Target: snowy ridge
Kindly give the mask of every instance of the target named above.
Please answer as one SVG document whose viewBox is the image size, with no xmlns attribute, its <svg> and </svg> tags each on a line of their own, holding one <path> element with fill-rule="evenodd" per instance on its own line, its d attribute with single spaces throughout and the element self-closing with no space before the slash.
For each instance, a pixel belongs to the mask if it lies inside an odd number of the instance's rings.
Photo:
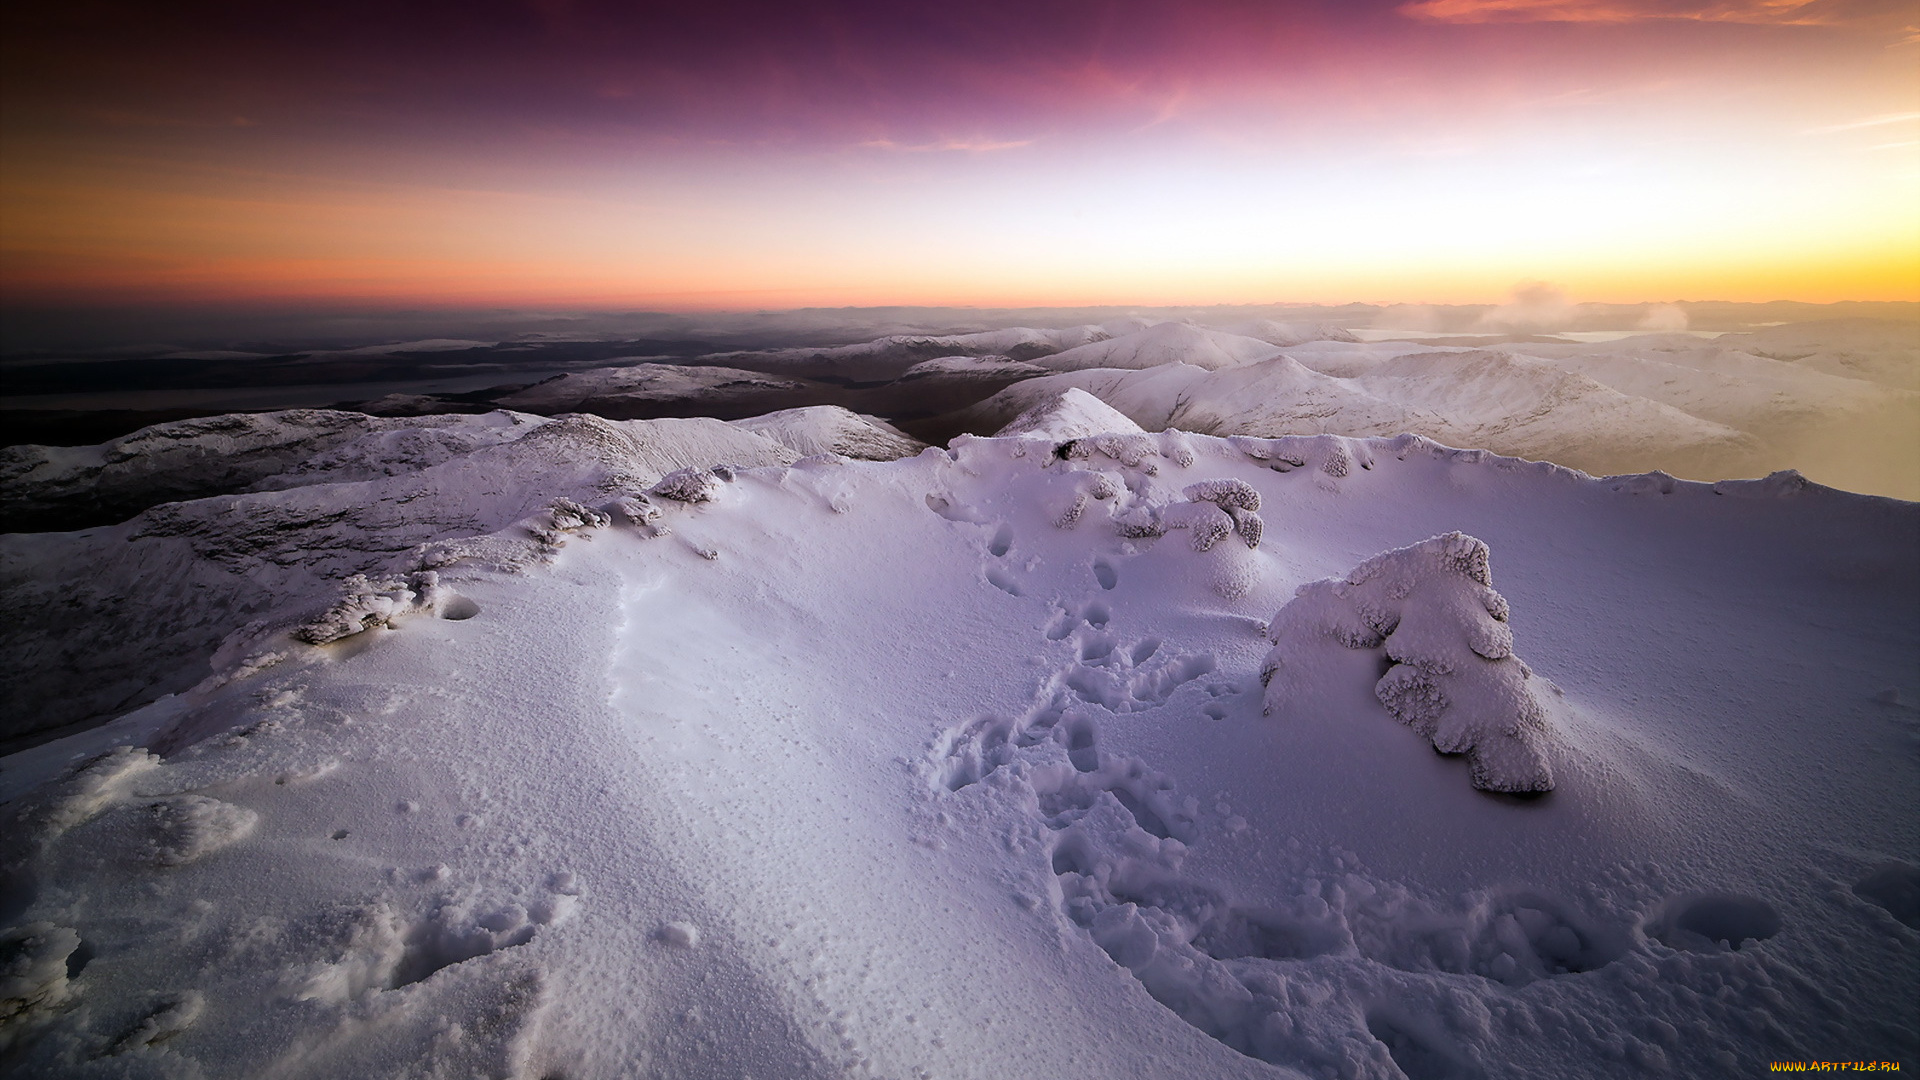
<svg viewBox="0 0 1920 1080">
<path fill-rule="evenodd" d="M 1713 486 L 1653 475 L 1600 478 L 1422 439 L 1263 438 L 1106 431 L 1068 439 L 972 438 L 889 463 L 808 456 L 718 422 L 612 423 L 574 416 L 410 474 L 176 503 L 111 529 L 0 539 L 0 557 L 38 570 L 115 616 L 48 634 L 38 655 L 105 647 L 104 628 L 180 626 L 195 611 L 218 654 L 118 666 L 161 684 L 199 663 L 197 683 L 96 729 L 5 758 L 9 1066 L 53 1074 L 626 1076 L 639 1064 L 665 1075 L 1336 1077 L 1730 1074 L 1793 1058 L 1896 1058 L 1917 1052 L 1903 1009 L 1920 984 L 1908 892 L 1918 883 L 1910 661 L 1920 643 L 1920 505 L 1834 492 L 1791 475 Z M 1479 743 L 1512 728 L 1454 712 L 1516 684 L 1458 677 L 1517 670 L 1523 643 L 1554 790 L 1525 801 L 1475 792 L 1471 782 L 1528 774 Z M 1447 697 L 1378 692 L 1389 659 Z M 1846 782 L 1799 782 L 1809 761 Z M 1490 548 L 1511 610 L 1491 591 Z"/>
<path fill-rule="evenodd" d="M 926 444 L 905 434 L 879 418 L 857 414 L 839 406 L 823 405 L 774 412 L 732 423 L 790 448 L 802 456 L 831 453 L 858 459 L 882 461 L 911 456 L 926 448 Z"/>
<path fill-rule="evenodd" d="M 1092 342 L 1036 359 L 1035 364 L 1058 372 L 1094 368 L 1142 369 L 1177 362 L 1212 370 L 1235 366 L 1271 358 L 1279 352 L 1278 347 L 1262 339 L 1237 335 L 1183 323 L 1165 322 L 1119 337 Z"/>
<path fill-rule="evenodd" d="M 1055 391 L 1026 408 L 994 433 L 1001 437 L 1032 436 L 1060 441 L 1107 433 L 1144 433 L 1142 428 L 1098 398 L 1080 389 L 1071 388 Z"/>
</svg>

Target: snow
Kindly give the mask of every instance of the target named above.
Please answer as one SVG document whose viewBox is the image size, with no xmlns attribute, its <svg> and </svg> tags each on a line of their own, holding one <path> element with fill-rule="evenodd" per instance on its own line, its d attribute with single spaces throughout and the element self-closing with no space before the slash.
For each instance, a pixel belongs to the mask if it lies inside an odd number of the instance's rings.
<svg viewBox="0 0 1920 1080">
<path fill-rule="evenodd" d="M 1483 541 L 1454 532 L 1376 556 L 1341 578 L 1305 584 L 1271 621 L 1269 635 L 1276 643 L 1261 670 L 1266 687 L 1264 711 L 1270 716 L 1306 693 L 1300 682 L 1319 676 L 1316 647 L 1329 640 L 1350 649 L 1371 650 L 1390 661 L 1373 690 L 1390 714 L 1429 738 L 1438 752 L 1467 755 L 1475 788 L 1509 793 L 1544 792 L 1553 788 L 1545 714 L 1528 685 L 1532 671 L 1514 655 L 1508 604 L 1492 587 L 1489 550 Z"/>
<path fill-rule="evenodd" d="M 17 448 L 0 461 L 0 489 L 23 532 L 0 537 L 0 649 L 8 674 L 0 801 L 0 1062 L 29 1076 L 1345 1077 L 1745 1075 L 1780 1060 L 1900 1060 L 1920 1054 L 1910 1006 L 1920 994 L 1920 672 L 1920 504 L 1836 490 L 1799 471 L 1700 472 L 1903 418 L 1902 337 L 1881 324 L 1471 348 L 1347 341 L 1326 328 L 1122 324 L 882 341 L 860 355 L 898 358 L 951 347 L 1065 363 L 982 404 L 971 434 L 937 449 L 836 406 L 724 422 L 495 414 L 401 419 L 306 410 L 165 424 L 96 448 Z M 1588 475 L 1634 455 L 1662 470 Z"/>
<path fill-rule="evenodd" d="M 1070 388 L 1055 392 L 1026 408 L 995 433 L 1000 436 L 1030 436 L 1058 441 L 1111 433 L 1144 433 L 1142 428 L 1095 396 L 1077 388 Z"/>
<path fill-rule="evenodd" d="M 889 462 L 810 454 L 719 421 L 492 420 L 513 438 L 373 477 L 377 454 L 299 484 L 155 506 L 122 525 L 0 538 L 23 715 L 117 719 L 0 759 L 8 887 L 0 946 L 0 1051 L 29 1076 L 1010 1076 L 1287 1077 L 1744 1075 L 1776 1059 L 1911 1059 L 1920 937 L 1913 927 L 1920 821 L 1914 814 L 1920 506 L 1826 489 L 1794 474 L 1712 486 L 1661 476 L 1601 478 L 1420 438 L 1256 437 L 1098 429 L 1098 400 L 1076 389 L 1021 437 L 971 438 Z M 298 632 L 336 610 L 359 631 L 316 644 Z M 117 679 L 116 705 L 67 703 Z"/>
<path fill-rule="evenodd" d="M 928 445 L 907 435 L 878 417 L 856 414 L 840 406 L 822 405 L 778 411 L 732 423 L 790 448 L 802 456 L 830 453 L 865 460 L 891 460 L 916 454 Z"/>
</svg>

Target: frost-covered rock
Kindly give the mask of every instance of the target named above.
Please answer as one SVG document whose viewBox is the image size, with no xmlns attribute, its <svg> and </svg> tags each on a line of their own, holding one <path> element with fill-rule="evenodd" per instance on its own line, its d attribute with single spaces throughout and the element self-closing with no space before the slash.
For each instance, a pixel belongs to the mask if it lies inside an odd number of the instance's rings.
<svg viewBox="0 0 1920 1080">
<path fill-rule="evenodd" d="M 1303 586 L 1271 622 L 1269 635 L 1275 643 L 1263 666 L 1266 711 L 1270 713 L 1301 690 L 1294 659 L 1329 638 L 1350 649 L 1378 650 L 1393 664 L 1375 686 L 1375 695 L 1394 717 L 1431 739 L 1437 751 L 1467 755 L 1475 787 L 1500 792 L 1545 792 L 1554 786 L 1546 749 L 1550 738 L 1544 713 L 1528 685 L 1532 672 L 1514 653 L 1507 602 L 1492 588 L 1488 547 L 1476 538 L 1454 532 L 1375 556 L 1341 579 L 1327 579 Z"/>
<path fill-rule="evenodd" d="M 684 503 L 703 503 L 715 500 L 723 489 L 724 480 L 711 469 L 685 468 L 673 472 L 662 478 L 648 493 L 654 496 Z"/>
<path fill-rule="evenodd" d="M 1214 479 L 1201 481 L 1185 488 L 1182 495 L 1191 502 L 1211 502 L 1224 509 L 1234 507 L 1247 511 L 1258 511 L 1260 507 L 1260 496 L 1257 490 L 1245 481 L 1237 479 Z"/>
<path fill-rule="evenodd" d="M 552 527 L 559 531 L 574 531 L 585 528 L 603 528 L 611 524 L 611 518 L 609 514 L 585 506 L 571 499 L 563 497 L 554 500 L 549 510 Z"/>
<path fill-rule="evenodd" d="M 1187 502 L 1171 504 L 1148 516 L 1134 515 L 1121 521 L 1118 526 L 1122 535 L 1136 538 L 1161 535 L 1169 529 L 1190 529 L 1195 551 L 1205 552 L 1230 535 L 1239 535 L 1249 549 L 1259 548 L 1265 526 L 1257 512 L 1260 505 L 1259 492 L 1243 481 L 1231 478 L 1204 480 L 1188 486 L 1182 492 Z"/>
<path fill-rule="evenodd" d="M 372 578 L 357 573 L 348 577 L 342 584 L 342 596 L 318 617 L 296 628 L 292 633 L 295 638 L 308 644 L 321 645 L 379 626 L 391 628 L 396 617 L 414 608 L 420 595 L 406 579 L 392 577 Z"/>
<path fill-rule="evenodd" d="M 1105 501 L 1114 499 L 1126 491 L 1125 483 L 1116 477 L 1104 472 L 1082 472 L 1075 475 L 1073 479 L 1074 496 L 1055 519 L 1054 524 L 1061 529 L 1072 529 L 1077 525 L 1091 501 Z"/>
</svg>

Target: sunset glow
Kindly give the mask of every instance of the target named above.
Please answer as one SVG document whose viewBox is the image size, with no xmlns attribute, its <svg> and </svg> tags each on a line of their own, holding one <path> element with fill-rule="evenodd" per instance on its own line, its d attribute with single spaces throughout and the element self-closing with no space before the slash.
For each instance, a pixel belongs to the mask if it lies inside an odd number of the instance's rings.
<svg viewBox="0 0 1920 1080">
<path fill-rule="evenodd" d="M 141 12 L 106 4 L 8 16 L 4 170 L 0 188 L 0 282 L 11 304 L 261 300 L 755 308 L 805 305 L 1493 301 L 1519 280 L 1552 280 L 1584 301 L 1920 298 L 1920 47 L 1895 4 L 1426 0 L 1402 5 L 1080 3 L 1045 6 L 727 5 L 713 14 L 591 3 L 388 9 L 355 5 L 273 16 L 222 4 Z"/>
</svg>

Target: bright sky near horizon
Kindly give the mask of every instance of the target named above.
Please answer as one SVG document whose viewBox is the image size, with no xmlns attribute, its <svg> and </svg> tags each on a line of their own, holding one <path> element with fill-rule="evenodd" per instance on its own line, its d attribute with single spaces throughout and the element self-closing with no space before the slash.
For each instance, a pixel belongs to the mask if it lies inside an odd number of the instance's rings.
<svg viewBox="0 0 1920 1080">
<path fill-rule="evenodd" d="M 654 4 L 585 0 L 297 4 L 78 2 L 8 7 L 0 88 L 0 283 L 8 305 L 297 300 L 369 304 L 562 304 L 680 309 L 902 304 L 1492 302 L 1521 280 L 1552 280 L 1580 301 L 1920 299 L 1920 17 L 1906 0 L 1266 0 Z"/>
</svg>

